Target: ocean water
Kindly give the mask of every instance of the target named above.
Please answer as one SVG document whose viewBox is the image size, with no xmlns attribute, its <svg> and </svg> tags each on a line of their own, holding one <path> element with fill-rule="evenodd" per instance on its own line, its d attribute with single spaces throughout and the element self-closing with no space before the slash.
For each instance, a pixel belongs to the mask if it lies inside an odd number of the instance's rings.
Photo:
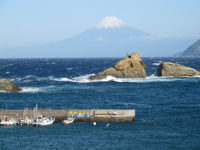
<svg viewBox="0 0 200 150">
<path fill-rule="evenodd" d="M 24 109 L 24 107 L 33 108 L 36 103 L 42 108 L 72 109 L 115 108 L 125 109 L 127 104 L 136 110 L 136 120 L 132 123 L 109 123 L 112 125 L 106 128 L 106 123 L 99 123 L 95 126 L 88 122 L 74 123 L 68 126 L 57 123 L 52 126 L 37 128 L 31 126 L 27 127 L 14 126 L 12 127 L 0 127 L 0 150 L 20 149 L 40 149 L 44 150 L 49 149 L 67 149 L 112 150 L 173 150 L 200 150 L 200 77 L 186 77 L 182 78 L 166 77 L 158 77 L 156 72 L 159 65 L 162 61 L 169 61 L 179 63 L 200 70 L 200 60 L 188 58 L 143 58 L 144 63 L 148 66 L 146 70 L 148 75 L 147 79 L 118 79 L 111 77 L 98 81 L 89 81 L 88 78 L 91 74 L 97 73 L 115 64 L 121 58 L 86 58 L 74 59 L 65 58 L 61 59 L 0 59 L 0 76 L 12 80 L 24 90 L 18 93 L 14 93 L 0 92 L 0 108 L 14 109 Z"/>
</svg>

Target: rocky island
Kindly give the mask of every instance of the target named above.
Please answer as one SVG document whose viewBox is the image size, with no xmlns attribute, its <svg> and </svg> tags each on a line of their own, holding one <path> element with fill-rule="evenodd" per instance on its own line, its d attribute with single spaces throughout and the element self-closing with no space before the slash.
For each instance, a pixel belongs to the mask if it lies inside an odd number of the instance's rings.
<svg viewBox="0 0 200 150">
<path fill-rule="evenodd" d="M 188 67 L 178 64 L 177 64 L 170 62 L 162 62 L 159 67 L 157 72 L 158 76 L 170 76 L 177 77 L 192 76 L 200 75 L 200 72 L 192 68 Z"/>
<path fill-rule="evenodd" d="M 4 78 L 0 78 L 0 89 L 1 91 L 12 92 L 18 92 L 22 90 L 22 89 L 18 87 L 15 83 Z"/>
<path fill-rule="evenodd" d="M 146 76 L 146 70 L 145 72 L 146 65 L 145 65 L 140 57 L 140 53 L 133 53 L 127 56 L 122 60 L 118 62 L 113 66 L 95 75 L 90 76 L 89 80 L 100 80 L 109 76 L 112 76 L 118 78 L 145 78 Z"/>
</svg>

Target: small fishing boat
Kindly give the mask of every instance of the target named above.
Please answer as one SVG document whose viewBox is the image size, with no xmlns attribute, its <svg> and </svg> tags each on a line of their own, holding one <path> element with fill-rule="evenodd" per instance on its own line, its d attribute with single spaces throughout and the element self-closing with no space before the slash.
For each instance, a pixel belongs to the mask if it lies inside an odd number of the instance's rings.
<svg viewBox="0 0 200 150">
<path fill-rule="evenodd" d="M 32 124 L 33 122 L 33 120 L 28 118 L 29 117 L 24 117 L 26 118 L 22 118 L 18 120 L 18 124 L 22 126 L 27 126 Z"/>
<path fill-rule="evenodd" d="M 28 126 L 28 125 L 32 124 L 33 120 L 34 119 L 31 119 L 26 116 L 26 111 L 29 109 L 24 109 L 23 114 L 23 118 L 20 118 L 18 121 L 18 125 L 24 126 Z"/>
<path fill-rule="evenodd" d="M 17 124 L 17 120 L 9 117 L 6 115 L 7 113 L 7 104 L 6 106 L 5 116 L 4 114 L 0 120 L 0 125 L 3 126 L 12 126 Z"/>
<path fill-rule="evenodd" d="M 1 119 L 0 121 L 0 125 L 3 126 L 12 126 L 17 124 L 17 120 L 16 120 L 12 118 L 4 118 L 6 119 Z"/>
<path fill-rule="evenodd" d="M 55 120 L 55 118 L 51 118 L 43 117 L 40 113 L 34 121 L 33 121 L 32 125 L 35 126 L 45 126 L 53 124 L 53 123 Z"/>
<path fill-rule="evenodd" d="M 67 125 L 73 123 L 75 119 L 73 116 L 68 116 L 67 119 L 63 120 L 63 124 Z"/>
</svg>

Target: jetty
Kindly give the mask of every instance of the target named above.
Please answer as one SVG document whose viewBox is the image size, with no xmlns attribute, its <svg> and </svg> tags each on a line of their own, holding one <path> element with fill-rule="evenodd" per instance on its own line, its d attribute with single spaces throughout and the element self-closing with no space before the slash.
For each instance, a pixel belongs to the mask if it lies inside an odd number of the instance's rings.
<svg viewBox="0 0 200 150">
<path fill-rule="evenodd" d="M 135 110 L 133 109 L 73 109 L 69 110 L 65 109 L 39 109 L 38 108 L 37 113 L 42 115 L 46 117 L 54 117 L 56 122 L 62 122 L 65 118 L 67 115 L 71 115 L 75 116 L 76 119 L 74 120 L 77 122 L 133 122 L 135 119 Z M 34 118 L 35 117 L 34 114 L 35 109 L 15 110 L 10 110 L 0 109 L 0 118 L 9 117 L 14 119 L 18 119 L 23 117 L 25 113 L 25 115 L 30 118 Z"/>
</svg>

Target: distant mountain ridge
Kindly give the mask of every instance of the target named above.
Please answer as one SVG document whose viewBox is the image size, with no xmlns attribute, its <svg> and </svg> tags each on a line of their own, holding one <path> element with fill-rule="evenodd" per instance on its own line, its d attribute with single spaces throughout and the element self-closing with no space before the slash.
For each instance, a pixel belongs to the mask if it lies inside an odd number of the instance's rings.
<svg viewBox="0 0 200 150">
<path fill-rule="evenodd" d="M 184 52 L 180 53 L 180 56 L 185 57 L 200 57 L 200 39 L 186 49 Z"/>
<path fill-rule="evenodd" d="M 1 54 L 0 57 L 5 58 L 28 58 L 40 58 L 51 57 L 52 58 L 67 57 L 124 57 L 127 53 L 131 53 L 135 51 L 139 51 L 143 57 L 153 57 L 168 56 L 172 56 L 176 53 L 184 50 L 194 39 L 188 38 L 168 38 L 156 37 L 146 32 L 132 27 L 128 25 L 124 22 L 115 17 L 106 17 L 95 27 L 87 30 L 70 38 L 65 39 L 60 41 L 36 46 L 20 48 L 8 49 L 1 50 Z"/>
</svg>

